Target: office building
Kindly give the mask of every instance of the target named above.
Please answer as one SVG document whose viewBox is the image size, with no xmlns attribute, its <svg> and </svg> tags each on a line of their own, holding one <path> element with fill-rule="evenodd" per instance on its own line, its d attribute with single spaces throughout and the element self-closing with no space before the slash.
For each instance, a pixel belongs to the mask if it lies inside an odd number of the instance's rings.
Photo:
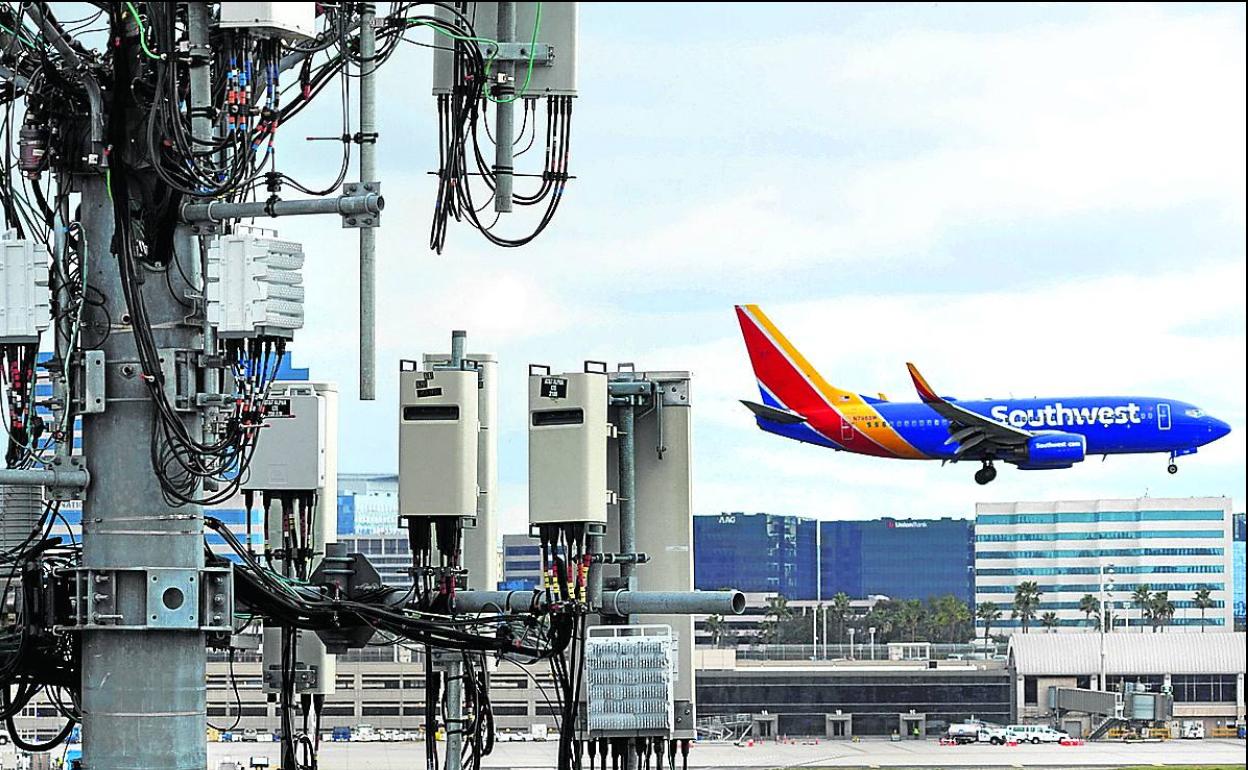
<svg viewBox="0 0 1248 770">
<path fill-rule="evenodd" d="M 1236 628 L 1242 630 L 1246 624 L 1248 611 L 1246 604 L 1246 572 L 1248 572 L 1248 553 L 1246 549 L 1248 537 L 1248 522 L 1244 513 L 1234 514 L 1232 547 L 1233 553 L 1233 615 Z"/>
<path fill-rule="evenodd" d="M 398 474 L 343 473 L 338 475 L 338 498 L 339 534 L 357 534 L 361 535 L 393 533 L 399 531 L 398 514 Z"/>
<path fill-rule="evenodd" d="M 747 592 L 779 594 L 791 599 L 817 599 L 818 566 L 817 523 L 811 519 L 760 513 L 737 513 L 694 517 L 694 580 L 696 590 L 713 590 L 734 588 Z"/>
<path fill-rule="evenodd" d="M 940 519 L 913 519 L 885 518 L 868 521 L 820 521 L 820 572 L 822 596 L 825 600 L 841 591 L 853 598 L 881 595 L 897 600 L 917 599 L 923 601 L 950 593 L 968 604 L 974 598 L 974 574 L 972 568 L 974 549 L 974 527 L 972 521 L 945 517 Z"/>
<path fill-rule="evenodd" d="M 540 547 L 537 540 L 527 534 L 504 534 L 502 538 L 502 578 L 499 583 L 499 590 L 530 590 L 539 586 L 541 579 L 541 566 Z"/>
<path fill-rule="evenodd" d="M 394 532 L 387 534 L 367 534 L 339 535 L 338 542 L 344 545 L 346 553 L 362 553 L 377 570 L 385 585 L 407 589 L 413 585 L 413 577 L 411 571 L 413 560 L 406 532 Z"/>
<path fill-rule="evenodd" d="M 1089 631 L 1096 625 L 1079 607 L 1083 596 L 1100 592 L 1100 571 L 1113 565 L 1113 589 L 1106 598 L 1113 603 L 1115 623 L 1135 627 L 1149 622 L 1144 608 L 1132 605 L 1131 596 L 1142 586 L 1153 592 L 1166 591 L 1175 613 L 1164 622 L 1166 629 L 1228 631 L 1232 629 L 1232 519 L 1229 498 L 1169 498 L 1048 502 L 984 503 L 977 505 L 975 566 L 977 603 L 991 601 L 1003 608 L 1003 615 L 992 627 L 1003 634 L 1018 630 L 1023 620 L 1010 617 L 1017 585 L 1027 580 L 1037 583 L 1041 596 L 1030 626 L 1038 628 L 1043 613 L 1055 612 L 1060 630 Z M 1213 606 L 1202 611 L 1194 605 L 1195 593 L 1201 589 L 1209 590 Z"/>
</svg>

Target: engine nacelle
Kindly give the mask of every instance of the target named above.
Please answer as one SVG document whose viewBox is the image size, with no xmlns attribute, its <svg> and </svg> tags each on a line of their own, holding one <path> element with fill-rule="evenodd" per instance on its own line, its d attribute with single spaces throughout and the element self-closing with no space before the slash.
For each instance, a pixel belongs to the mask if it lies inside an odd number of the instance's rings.
<svg viewBox="0 0 1248 770">
<path fill-rule="evenodd" d="M 1086 438 L 1079 434 L 1060 432 L 1047 432 L 1031 438 L 1024 447 L 1020 447 L 1015 463 L 1019 469 L 1044 469 L 1067 468 L 1086 459 Z"/>
</svg>

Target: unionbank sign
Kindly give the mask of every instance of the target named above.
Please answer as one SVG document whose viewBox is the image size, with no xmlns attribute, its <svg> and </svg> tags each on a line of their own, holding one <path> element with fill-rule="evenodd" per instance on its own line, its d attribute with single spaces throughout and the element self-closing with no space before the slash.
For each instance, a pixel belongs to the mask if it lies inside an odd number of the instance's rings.
<svg viewBox="0 0 1248 770">
<path fill-rule="evenodd" d="M 1136 403 L 1114 406 L 1093 406 L 1066 407 L 1060 401 L 1040 408 L 1027 409 L 1011 408 L 1006 405 L 995 405 L 989 410 L 993 419 L 1016 427 L 1053 428 L 1087 425 L 1097 425 L 1106 426 L 1115 425 L 1138 424 L 1142 422 L 1141 407 Z"/>
<path fill-rule="evenodd" d="M 919 521 L 901 521 L 890 519 L 888 520 L 888 528 L 893 529 L 925 528 L 928 526 L 927 522 Z"/>
</svg>

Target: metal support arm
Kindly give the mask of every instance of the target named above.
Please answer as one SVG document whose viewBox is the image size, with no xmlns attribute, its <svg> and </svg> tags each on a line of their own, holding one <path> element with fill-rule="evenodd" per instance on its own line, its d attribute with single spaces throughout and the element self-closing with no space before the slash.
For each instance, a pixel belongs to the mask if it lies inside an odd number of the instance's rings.
<svg viewBox="0 0 1248 770">
<path fill-rule="evenodd" d="M 351 227 L 357 225 L 351 218 L 363 218 L 378 214 L 384 209 L 384 197 L 375 191 L 357 195 L 346 195 L 335 198 L 318 198 L 302 200 L 282 200 L 271 202 L 261 201 L 236 203 L 217 201 L 185 204 L 181 211 L 182 220 L 193 225 L 215 223 L 226 220 L 259 217 L 276 217 L 323 214 L 340 214 Z"/>
<path fill-rule="evenodd" d="M 83 467 L 65 468 L 54 467 L 47 469 L 0 469 L 0 486 L 42 486 L 56 488 L 84 489 L 88 486 L 90 478 L 88 471 Z"/>
</svg>

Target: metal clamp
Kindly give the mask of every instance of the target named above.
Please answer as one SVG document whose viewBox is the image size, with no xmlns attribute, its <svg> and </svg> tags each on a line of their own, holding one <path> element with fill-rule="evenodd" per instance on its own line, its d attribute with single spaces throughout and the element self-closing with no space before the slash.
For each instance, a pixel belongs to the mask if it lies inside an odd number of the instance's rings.
<svg viewBox="0 0 1248 770">
<path fill-rule="evenodd" d="M 297 661 L 294 667 L 294 675 L 293 680 L 295 693 L 300 693 L 317 689 L 320 679 L 318 666 Z M 266 689 L 277 689 L 281 687 L 284 677 L 279 665 L 269 665 L 263 673 L 263 683 Z"/>
<path fill-rule="evenodd" d="M 370 209 L 362 212 L 341 213 L 342 227 L 348 229 L 366 229 L 378 227 L 381 223 L 381 207 L 377 206 L 375 211 Z M 369 181 L 367 182 L 348 182 L 343 184 L 343 196 L 362 197 L 371 194 L 380 194 L 382 184 L 378 181 Z"/>
<path fill-rule="evenodd" d="M 190 630 L 208 632 L 231 632 L 233 627 L 233 591 L 232 566 L 219 567 L 187 568 L 142 567 L 97 569 L 83 567 L 69 568 L 58 572 L 67 576 L 71 592 L 67 622 L 54 628 L 66 631 L 93 630 Z"/>
<path fill-rule="evenodd" d="M 528 42 L 499 42 L 491 41 L 480 43 L 481 53 L 486 59 L 493 59 L 496 63 L 507 62 L 529 62 L 531 55 L 534 66 L 553 66 L 556 51 L 552 45 L 538 43 L 535 47 Z"/>
<path fill-rule="evenodd" d="M 75 410 L 80 414 L 97 414 L 105 412 L 106 400 L 105 369 L 105 354 L 100 350 L 82 352 L 75 374 L 78 385 L 76 389 Z"/>
<path fill-rule="evenodd" d="M 196 407 L 195 399 L 198 387 L 197 357 L 201 351 L 194 349 L 167 348 L 159 350 L 159 355 L 163 378 L 163 387 L 168 400 L 175 410 L 185 412 L 194 411 Z"/>
</svg>

